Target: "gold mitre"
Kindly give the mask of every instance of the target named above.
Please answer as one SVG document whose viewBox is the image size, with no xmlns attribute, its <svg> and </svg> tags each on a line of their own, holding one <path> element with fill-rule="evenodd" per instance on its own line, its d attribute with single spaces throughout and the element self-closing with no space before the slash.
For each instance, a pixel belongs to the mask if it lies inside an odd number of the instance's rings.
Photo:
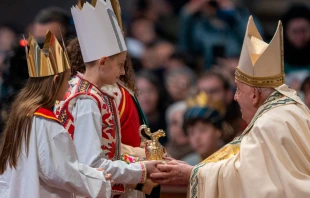
<svg viewBox="0 0 310 198">
<path fill-rule="evenodd" d="M 222 115 L 226 114 L 225 113 L 225 107 L 223 103 L 222 102 L 211 99 L 206 93 L 202 91 L 196 95 L 197 96 L 191 97 L 186 100 L 188 110 L 190 108 L 196 107 L 207 108 L 212 108 L 212 109 L 217 111 Z"/>
<path fill-rule="evenodd" d="M 238 66 L 237 66 L 235 74 L 235 78 L 240 81 L 251 86 L 260 87 L 265 87 L 274 88 L 284 84 L 285 77 L 284 73 L 283 56 L 283 28 L 280 20 L 275 34 L 273 38 L 269 44 L 264 42 L 256 27 L 254 22 L 252 16 L 250 16 L 248 23 Z"/>
<path fill-rule="evenodd" d="M 28 44 L 26 48 L 26 55 L 27 59 L 29 76 L 32 77 L 44 77 L 53 75 L 61 73 L 65 71 L 70 68 L 70 63 L 69 65 L 68 57 L 66 53 L 54 35 L 48 30 L 45 40 L 44 44 L 43 49 L 41 49 L 34 38 L 31 34 L 29 35 Z"/>
</svg>

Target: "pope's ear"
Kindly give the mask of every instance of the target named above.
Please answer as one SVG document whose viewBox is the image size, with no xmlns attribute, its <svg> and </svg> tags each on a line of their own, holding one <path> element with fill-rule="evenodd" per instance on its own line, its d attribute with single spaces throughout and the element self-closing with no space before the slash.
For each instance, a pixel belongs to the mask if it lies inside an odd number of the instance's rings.
<svg viewBox="0 0 310 198">
<path fill-rule="evenodd" d="M 251 100 L 252 98 L 252 102 L 253 106 L 256 106 L 259 102 L 261 95 L 261 93 L 259 89 L 257 88 L 253 88 L 253 92 L 252 95 L 253 93 Z"/>
</svg>

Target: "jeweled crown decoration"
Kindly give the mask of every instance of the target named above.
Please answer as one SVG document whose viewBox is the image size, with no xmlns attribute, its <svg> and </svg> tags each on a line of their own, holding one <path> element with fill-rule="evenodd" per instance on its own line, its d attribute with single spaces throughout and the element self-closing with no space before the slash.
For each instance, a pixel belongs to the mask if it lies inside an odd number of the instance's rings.
<svg viewBox="0 0 310 198">
<path fill-rule="evenodd" d="M 110 0 L 92 0 L 91 4 L 85 1 L 78 1 L 77 5 L 72 7 L 71 10 L 83 57 L 85 63 L 93 61 L 98 60 L 103 57 L 111 56 L 122 52 L 127 50 L 122 30 L 121 29 L 119 23 L 121 23 L 120 14 L 120 8 L 118 2 L 113 3 L 115 9 L 118 9 L 118 18 L 114 11 Z"/>
<path fill-rule="evenodd" d="M 38 44 L 34 37 L 30 34 L 28 39 L 28 43 L 26 47 L 26 55 L 28 66 L 28 72 L 30 77 L 44 77 L 58 74 L 63 72 L 70 68 L 68 57 L 65 51 L 58 41 L 54 34 L 49 31 L 48 30 L 45 40 L 43 48 L 41 49 Z"/>
<path fill-rule="evenodd" d="M 222 102 L 215 100 L 214 100 L 210 97 L 204 92 L 200 92 L 200 93 L 193 97 L 188 98 L 186 102 L 187 102 L 187 107 L 188 109 L 193 107 L 210 108 L 211 108 L 217 111 L 221 114 L 224 115 L 225 111 L 225 106 Z"/>
</svg>

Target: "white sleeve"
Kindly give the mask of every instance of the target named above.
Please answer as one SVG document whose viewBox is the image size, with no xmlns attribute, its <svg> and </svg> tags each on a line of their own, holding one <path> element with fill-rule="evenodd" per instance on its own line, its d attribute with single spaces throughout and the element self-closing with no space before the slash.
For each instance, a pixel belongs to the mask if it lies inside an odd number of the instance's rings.
<svg viewBox="0 0 310 198">
<path fill-rule="evenodd" d="M 103 160 L 102 164 L 100 165 L 107 173 L 112 174 L 112 180 L 116 182 L 117 183 L 130 184 L 145 183 L 146 179 L 146 173 L 147 175 L 146 168 L 144 164 L 145 163 L 136 163 L 128 164 L 124 162 L 119 160 L 115 161 L 107 160 Z"/>
<path fill-rule="evenodd" d="M 57 135 L 44 142 L 41 142 L 38 155 L 39 155 L 39 171 L 40 179 L 48 185 L 52 187 L 65 190 L 76 194 L 81 196 L 100 197 L 110 197 L 111 189 L 111 183 L 105 180 L 103 173 L 98 171 L 94 168 L 79 163 L 73 143 L 68 133 L 65 131 Z M 56 130 L 54 129 L 48 129 L 51 130 Z"/>
<path fill-rule="evenodd" d="M 101 147 L 102 135 L 101 133 L 102 129 L 102 122 L 101 113 L 96 102 L 91 99 L 85 98 L 86 99 L 79 98 L 73 108 L 72 113 L 74 120 L 74 124 L 75 128 L 74 133 L 74 142 L 78 156 L 80 162 L 89 165 L 93 167 L 99 167 L 102 162 L 101 157 L 102 151 Z"/>
<path fill-rule="evenodd" d="M 112 174 L 112 178 L 116 183 L 131 184 L 140 183 L 145 181 L 145 177 L 146 171 L 144 165 L 139 163 L 129 164 L 122 161 L 113 161 L 106 159 L 102 156 L 102 151 L 101 147 L 102 137 L 101 131 L 102 131 L 102 119 L 101 113 L 96 102 L 91 99 L 85 98 L 79 98 L 73 108 L 72 113 L 74 120 L 75 131 L 74 132 L 74 142 L 80 162 L 89 165 L 93 167 L 101 167 L 108 173 Z"/>
</svg>

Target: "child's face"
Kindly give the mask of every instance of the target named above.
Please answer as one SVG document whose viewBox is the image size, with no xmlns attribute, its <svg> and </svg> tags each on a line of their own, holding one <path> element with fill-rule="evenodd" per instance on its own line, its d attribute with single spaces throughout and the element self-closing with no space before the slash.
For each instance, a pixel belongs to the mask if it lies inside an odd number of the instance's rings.
<svg viewBox="0 0 310 198">
<path fill-rule="evenodd" d="M 65 76 L 63 81 L 62 84 L 61 84 L 57 94 L 57 98 L 56 99 L 60 101 L 63 100 L 64 96 L 67 91 L 69 87 L 69 83 L 68 82 L 71 76 L 71 72 L 72 71 L 68 70 L 66 71 L 65 72 Z"/>
<path fill-rule="evenodd" d="M 193 125 L 188 127 L 187 130 L 190 143 L 192 147 L 195 151 L 196 152 L 202 156 L 207 156 L 211 154 L 218 149 L 219 146 L 219 142 L 221 135 L 220 131 L 217 129 L 211 124 L 202 122 L 203 121 L 198 121 Z"/>
<path fill-rule="evenodd" d="M 126 58 L 127 52 L 122 52 L 112 57 L 108 57 L 103 67 L 103 71 L 101 75 L 102 78 L 104 82 L 104 84 L 115 84 L 121 75 L 125 75 L 124 65 Z"/>
</svg>

